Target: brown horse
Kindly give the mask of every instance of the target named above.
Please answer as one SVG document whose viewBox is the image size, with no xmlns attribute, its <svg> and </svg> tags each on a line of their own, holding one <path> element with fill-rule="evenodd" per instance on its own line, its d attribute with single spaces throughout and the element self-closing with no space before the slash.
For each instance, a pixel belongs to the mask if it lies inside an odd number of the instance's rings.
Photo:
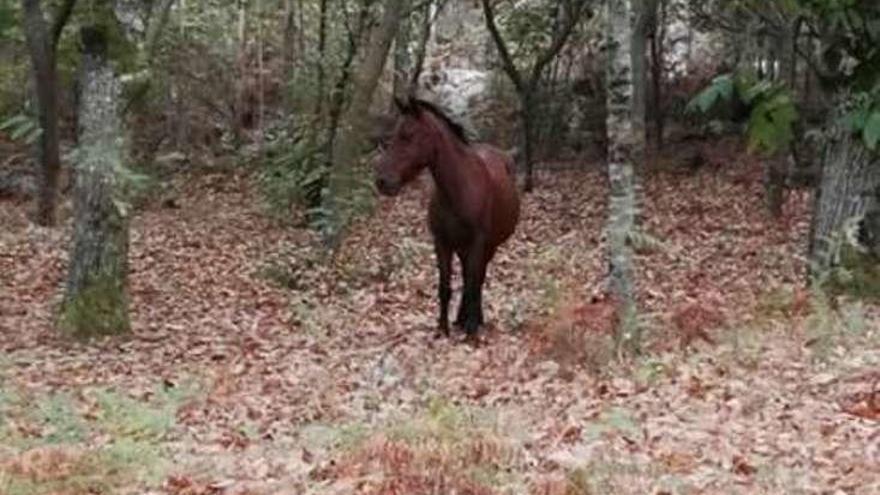
<svg viewBox="0 0 880 495">
<path fill-rule="evenodd" d="M 511 158 L 496 148 L 485 144 L 471 144 L 461 127 L 433 105 L 421 100 L 411 99 L 406 101 L 396 101 L 401 117 L 376 165 L 376 187 L 383 195 L 394 196 L 423 169 L 429 169 L 436 186 L 429 205 L 429 226 L 433 237 L 439 275 L 439 328 L 445 335 L 449 335 L 448 310 L 451 294 L 452 254 L 456 254 L 462 266 L 464 288 L 455 324 L 465 330 L 471 340 L 483 323 L 482 290 L 488 264 L 499 246 L 512 235 L 519 217 L 519 202 Z"/>
</svg>

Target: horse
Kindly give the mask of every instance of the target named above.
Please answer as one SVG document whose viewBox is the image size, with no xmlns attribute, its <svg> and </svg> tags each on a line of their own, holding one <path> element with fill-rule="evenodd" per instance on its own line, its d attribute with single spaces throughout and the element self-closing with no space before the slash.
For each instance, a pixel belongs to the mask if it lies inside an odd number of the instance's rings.
<svg viewBox="0 0 880 495">
<path fill-rule="evenodd" d="M 455 325 L 466 332 L 468 340 L 475 342 L 478 329 L 483 325 L 482 291 L 488 265 L 499 246 L 514 234 L 520 213 L 520 202 L 515 180 L 513 160 L 507 154 L 488 144 L 472 143 L 461 126 L 430 102 L 413 98 L 394 100 L 400 115 L 397 124 L 374 163 L 376 189 L 384 196 L 395 196 L 423 170 L 427 168 L 432 176 L 435 186 L 429 203 L 428 222 L 433 241 L 439 278 L 438 289 L 439 312 L 438 327 L 442 335 L 449 336 L 448 310 L 451 296 L 452 255 L 456 254 L 460 262 L 464 285 Z"/>
</svg>

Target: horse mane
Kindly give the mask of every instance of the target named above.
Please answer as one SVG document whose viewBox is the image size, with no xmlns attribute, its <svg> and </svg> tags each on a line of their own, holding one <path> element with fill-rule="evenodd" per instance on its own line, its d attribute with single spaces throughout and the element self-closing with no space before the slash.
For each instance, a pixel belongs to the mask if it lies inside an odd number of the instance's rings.
<svg viewBox="0 0 880 495">
<path fill-rule="evenodd" d="M 446 124 L 450 131 L 464 144 L 468 144 L 472 143 L 463 126 L 450 117 L 435 104 L 424 100 L 413 98 L 410 102 L 413 107 L 419 108 L 429 112 Z"/>
</svg>

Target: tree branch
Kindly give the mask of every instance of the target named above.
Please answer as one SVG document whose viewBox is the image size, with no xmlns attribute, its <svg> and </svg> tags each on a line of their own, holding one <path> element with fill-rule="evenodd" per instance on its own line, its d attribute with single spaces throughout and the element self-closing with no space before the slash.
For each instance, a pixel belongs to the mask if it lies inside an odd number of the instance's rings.
<svg viewBox="0 0 880 495">
<path fill-rule="evenodd" d="M 54 21 L 51 28 L 51 42 L 53 49 L 57 46 L 64 28 L 71 15 L 77 0 L 63 0 L 63 2 L 60 6 L 54 17 Z"/>
<path fill-rule="evenodd" d="M 580 20 L 586 2 L 582 0 L 576 0 L 568 13 L 568 18 L 560 33 L 556 37 L 551 44 L 541 55 L 534 64 L 529 82 L 530 85 L 534 85 L 538 80 L 545 66 L 554 59 L 554 58 L 565 45 L 569 37 Z"/>
<path fill-rule="evenodd" d="M 144 59 L 147 63 L 151 62 L 163 30 L 168 20 L 171 6 L 174 4 L 175 0 L 161 0 L 159 4 L 151 14 L 144 44 Z"/>
<path fill-rule="evenodd" d="M 489 0 L 481 0 L 486 25 L 498 51 L 501 58 L 503 70 L 507 73 L 517 90 L 521 92 L 526 89 L 525 84 L 498 29 L 495 20 L 494 12 Z"/>
</svg>

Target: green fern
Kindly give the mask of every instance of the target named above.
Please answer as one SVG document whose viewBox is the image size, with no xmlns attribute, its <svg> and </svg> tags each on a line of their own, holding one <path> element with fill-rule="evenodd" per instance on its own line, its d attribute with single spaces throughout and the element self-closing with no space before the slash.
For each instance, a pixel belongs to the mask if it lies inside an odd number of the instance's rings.
<svg viewBox="0 0 880 495">
<path fill-rule="evenodd" d="M 709 86 L 695 96 L 688 105 L 687 112 L 706 114 L 719 103 L 737 99 L 750 108 L 747 136 L 751 150 L 759 149 L 769 153 L 774 153 L 782 149 L 794 139 L 793 126 L 798 116 L 796 108 L 790 92 L 787 88 L 771 81 L 757 80 L 749 74 L 725 74 L 715 78 Z"/>
<path fill-rule="evenodd" d="M 688 104 L 686 108 L 686 113 L 700 113 L 705 114 L 717 104 L 724 101 L 730 101 L 735 92 L 735 87 L 733 75 L 728 74 L 723 74 L 713 79 L 709 86 L 695 96 Z"/>
<path fill-rule="evenodd" d="M 0 123 L 0 131 L 8 132 L 9 138 L 15 141 L 21 141 L 27 144 L 33 144 L 42 134 L 42 130 L 35 119 L 25 114 L 17 114 Z"/>
<path fill-rule="evenodd" d="M 770 153 L 774 153 L 782 149 L 794 139 L 793 125 L 797 119 L 797 112 L 791 97 L 787 90 L 774 86 L 764 86 L 759 93 L 754 96 L 756 103 L 751 112 L 747 133 L 749 140 L 749 144 L 752 149 L 760 149 Z"/>
</svg>

